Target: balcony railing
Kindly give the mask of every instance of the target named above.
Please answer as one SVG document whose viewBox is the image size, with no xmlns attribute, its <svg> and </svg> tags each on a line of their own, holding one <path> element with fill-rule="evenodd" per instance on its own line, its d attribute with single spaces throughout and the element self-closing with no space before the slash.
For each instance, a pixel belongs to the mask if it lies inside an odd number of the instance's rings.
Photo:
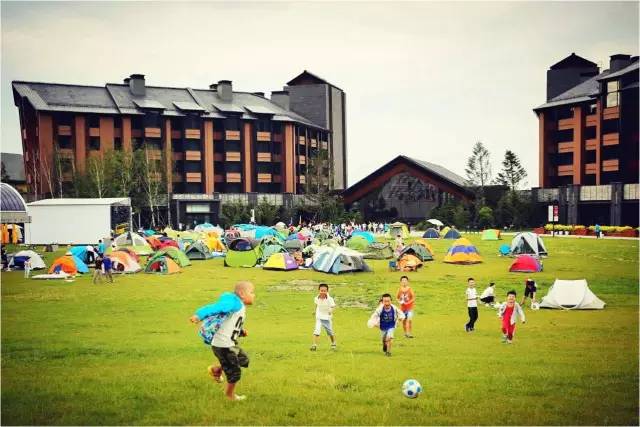
<svg viewBox="0 0 640 427">
<path fill-rule="evenodd" d="M 226 182 L 229 183 L 240 183 L 241 181 L 241 174 L 239 173 L 227 173 L 226 176 Z"/>
<path fill-rule="evenodd" d="M 619 118 L 619 108 L 617 105 L 616 107 L 612 107 L 606 108 L 603 111 L 603 120 L 615 119 Z"/>
<path fill-rule="evenodd" d="M 558 153 L 568 153 L 573 152 L 574 148 L 574 143 L 572 142 L 562 142 L 558 144 Z"/>
<path fill-rule="evenodd" d="M 271 133 L 269 132 L 257 132 L 257 141 L 263 142 L 267 142 L 271 141 Z"/>
<path fill-rule="evenodd" d="M 272 175 L 269 173 L 258 173 L 257 176 L 257 182 L 260 183 L 271 183 L 272 181 Z"/>
<path fill-rule="evenodd" d="M 226 161 L 233 162 L 237 162 L 241 161 L 241 153 L 239 152 L 226 152 Z"/>
<path fill-rule="evenodd" d="M 100 129 L 98 128 L 89 128 L 89 136 L 92 137 L 99 137 L 100 135 Z"/>
<path fill-rule="evenodd" d="M 598 149 L 597 148 L 598 142 L 598 140 L 594 138 L 595 139 L 589 139 L 585 141 L 585 150 L 589 151 Z"/>
<path fill-rule="evenodd" d="M 60 136 L 71 136 L 71 126 L 69 125 L 59 125 L 58 128 L 57 134 Z"/>
<path fill-rule="evenodd" d="M 606 160 L 602 161 L 602 171 L 605 172 L 614 172 L 619 170 L 619 160 L 617 159 L 608 159 L 610 160 Z"/>
<path fill-rule="evenodd" d="M 260 162 L 270 162 L 272 161 L 272 157 L 271 153 L 259 152 L 257 154 L 257 161 Z"/>
<path fill-rule="evenodd" d="M 188 172 L 184 175 L 186 175 L 186 182 L 189 183 L 200 183 L 202 180 L 202 176 L 201 172 Z"/>
<path fill-rule="evenodd" d="M 161 129 L 159 128 L 154 128 L 149 127 L 145 128 L 145 138 L 160 138 L 161 136 Z"/>
<path fill-rule="evenodd" d="M 619 143 L 619 133 L 615 132 L 617 133 L 611 133 L 605 134 L 602 136 L 603 146 L 609 146 L 618 145 Z"/>
<path fill-rule="evenodd" d="M 185 139 L 199 139 L 201 138 L 201 134 L 200 129 L 185 129 Z"/>
<path fill-rule="evenodd" d="M 189 151 L 185 151 L 185 160 L 190 161 L 200 161 L 201 159 L 201 153 L 200 151 L 190 150 Z"/>
<path fill-rule="evenodd" d="M 573 175 L 573 165 L 562 165 L 557 167 L 557 170 L 558 176 L 568 176 Z"/>
<path fill-rule="evenodd" d="M 595 163 L 587 163 L 589 164 L 585 164 L 585 174 L 590 175 L 596 174 L 597 172 L 597 164 Z"/>
<path fill-rule="evenodd" d="M 235 131 L 227 130 L 225 134 L 225 139 L 229 141 L 234 141 L 239 140 L 241 139 L 240 132 L 241 131 Z"/>
<path fill-rule="evenodd" d="M 563 130 L 572 129 L 574 126 L 574 119 L 572 118 L 564 118 L 566 119 L 562 119 L 558 120 L 558 130 Z"/>
<path fill-rule="evenodd" d="M 592 126 L 596 126 L 598 121 L 597 116 L 597 114 L 586 115 L 586 126 L 588 127 Z"/>
</svg>

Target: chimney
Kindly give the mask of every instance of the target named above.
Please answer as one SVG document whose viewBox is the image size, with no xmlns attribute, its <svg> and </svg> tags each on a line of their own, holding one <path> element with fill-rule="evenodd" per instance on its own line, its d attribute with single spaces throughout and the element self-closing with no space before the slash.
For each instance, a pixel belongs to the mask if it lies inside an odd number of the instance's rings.
<svg viewBox="0 0 640 427">
<path fill-rule="evenodd" d="M 146 92 L 144 75 L 140 74 L 131 74 L 129 78 L 124 80 L 129 84 L 131 93 L 136 96 L 145 96 Z"/>
<path fill-rule="evenodd" d="M 289 92 L 284 90 L 282 91 L 272 91 L 271 94 L 271 101 L 282 108 L 288 110 L 290 110 L 290 103 Z"/>
<path fill-rule="evenodd" d="M 219 98 L 224 102 L 231 102 L 233 98 L 232 81 L 228 80 L 220 80 L 217 85 L 217 93 Z"/>
<path fill-rule="evenodd" d="M 214 84 L 209 85 L 209 87 L 211 90 L 216 91 L 217 89 L 217 84 L 214 83 Z"/>
<path fill-rule="evenodd" d="M 618 54 L 610 56 L 610 66 L 609 68 L 611 73 L 618 71 L 626 67 L 631 64 L 631 56 L 623 54 Z"/>
</svg>

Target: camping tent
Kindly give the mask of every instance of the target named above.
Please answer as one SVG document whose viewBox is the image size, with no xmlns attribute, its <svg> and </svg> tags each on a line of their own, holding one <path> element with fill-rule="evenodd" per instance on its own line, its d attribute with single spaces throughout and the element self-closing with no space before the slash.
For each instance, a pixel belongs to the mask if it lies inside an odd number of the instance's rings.
<svg viewBox="0 0 640 427">
<path fill-rule="evenodd" d="M 483 262 L 476 248 L 465 238 L 460 238 L 455 241 L 448 251 L 444 259 L 444 263 L 461 264 L 473 264 Z"/>
<path fill-rule="evenodd" d="M 399 236 L 403 238 L 408 238 L 410 235 L 409 230 L 406 224 L 399 222 L 395 222 L 395 223 L 389 225 L 389 236 L 393 238 L 394 238 Z"/>
<path fill-rule="evenodd" d="M 423 238 L 417 238 L 413 243 L 413 244 L 417 244 L 423 246 L 433 257 L 434 253 L 433 248 L 432 248 L 430 243 L 426 240 Z"/>
<path fill-rule="evenodd" d="M 528 254 L 538 256 L 548 256 L 547 252 L 543 242 L 540 236 L 534 233 L 528 232 L 520 232 L 512 240 L 510 249 L 511 255 Z"/>
<path fill-rule="evenodd" d="M 451 228 L 447 226 L 446 226 L 439 231 L 441 239 Z"/>
<path fill-rule="evenodd" d="M 167 246 L 157 251 L 153 256 L 154 257 L 165 255 L 171 258 L 181 267 L 183 267 L 191 265 L 189 258 L 185 253 L 176 248 L 172 246 Z"/>
<path fill-rule="evenodd" d="M 573 309 L 604 309 L 605 303 L 596 296 L 590 289 L 585 279 L 577 280 L 564 280 L 556 279 L 554 283 L 549 290 L 547 295 L 541 300 L 540 307 L 543 308 Z"/>
<path fill-rule="evenodd" d="M 433 259 L 431 253 L 423 246 L 415 243 L 409 245 L 402 249 L 400 253 L 401 256 L 407 254 L 413 255 L 420 259 L 420 261 L 432 261 Z"/>
<path fill-rule="evenodd" d="M 506 256 L 510 254 L 510 246 L 507 244 L 502 244 L 499 248 L 499 252 L 501 256 Z"/>
<path fill-rule="evenodd" d="M 252 241 L 245 238 L 237 238 L 228 245 L 228 250 L 225 259 L 225 266 L 234 267 L 254 267 L 257 263 L 261 253 L 256 241 Z"/>
<path fill-rule="evenodd" d="M 275 229 L 268 227 L 262 226 L 260 226 L 256 228 L 255 233 L 255 239 L 260 239 L 266 236 L 273 236 L 277 235 L 277 231 Z"/>
<path fill-rule="evenodd" d="M 501 239 L 500 232 L 499 230 L 493 229 L 487 229 L 482 232 L 481 240 L 497 240 Z"/>
<path fill-rule="evenodd" d="M 541 262 L 536 258 L 530 255 L 519 255 L 513 262 L 509 270 L 511 272 L 524 272 L 528 273 L 541 272 L 543 268 Z"/>
<path fill-rule="evenodd" d="M 354 250 L 361 252 L 365 252 L 366 251 L 368 247 L 370 242 L 363 236 L 359 235 L 355 235 L 357 236 L 352 236 L 347 242 L 347 247 Z"/>
<path fill-rule="evenodd" d="M 46 265 L 41 257 L 35 252 L 31 250 L 23 250 L 14 254 L 14 255 L 9 264 L 10 268 L 24 268 L 24 263 L 27 259 L 30 260 L 31 269 L 39 269 L 46 268 Z"/>
<path fill-rule="evenodd" d="M 210 251 L 222 252 L 226 249 L 225 248 L 220 239 L 216 237 L 210 236 L 203 239 L 204 242 Z"/>
<path fill-rule="evenodd" d="M 195 226 L 194 229 L 195 232 L 201 232 L 212 231 L 216 230 L 216 227 L 213 225 L 209 223 L 204 223 Z"/>
<path fill-rule="evenodd" d="M 212 258 L 210 248 L 203 242 L 199 240 L 189 246 L 185 252 L 185 255 L 191 260 L 204 260 Z"/>
<path fill-rule="evenodd" d="M 150 258 L 145 268 L 145 273 L 149 273 L 172 274 L 177 273 L 181 271 L 181 270 L 177 263 L 173 261 L 170 257 L 161 255 L 159 256 L 154 256 Z"/>
<path fill-rule="evenodd" d="M 288 253 L 285 247 L 280 243 L 269 240 L 261 243 L 261 257 L 259 262 L 263 264 L 268 261 L 271 256 L 277 253 Z"/>
<path fill-rule="evenodd" d="M 113 271 L 123 273 L 134 273 L 140 271 L 141 267 L 136 260 L 131 257 L 128 252 L 122 251 L 112 251 L 108 256 L 113 262 Z"/>
<path fill-rule="evenodd" d="M 386 243 L 372 243 L 368 245 L 368 246 L 364 255 L 364 259 L 389 259 L 393 258 L 393 251 L 390 245 Z"/>
<path fill-rule="evenodd" d="M 432 228 L 428 228 L 423 235 L 423 238 L 432 239 L 436 239 L 440 238 L 440 234 L 436 229 Z"/>
<path fill-rule="evenodd" d="M 88 264 L 94 262 L 98 255 L 95 250 L 92 246 L 80 245 L 82 246 L 74 246 L 69 249 L 72 255 L 80 259 L 83 263 Z M 88 249 L 91 248 L 91 250 Z"/>
<path fill-rule="evenodd" d="M 402 255 L 397 262 L 398 270 L 403 271 L 414 271 L 423 266 L 423 262 L 417 257 L 409 253 L 405 253 L 407 254 Z"/>
<path fill-rule="evenodd" d="M 285 241 L 284 246 L 287 251 L 291 253 L 291 252 L 300 251 L 303 249 L 303 242 L 297 239 L 292 239 L 294 240 L 289 240 Z"/>
<path fill-rule="evenodd" d="M 450 228 L 446 233 L 443 233 L 441 234 L 444 239 L 459 239 L 461 236 L 459 232 L 454 228 Z"/>
<path fill-rule="evenodd" d="M 136 233 L 132 232 L 127 232 L 120 235 L 115 238 L 113 243 L 118 250 L 122 248 L 129 248 L 136 252 L 139 255 L 149 255 L 153 252 L 150 246 L 145 239 Z"/>
<path fill-rule="evenodd" d="M 295 260 L 293 256 L 287 253 L 273 253 L 268 259 L 263 266 L 264 269 L 283 270 L 287 271 L 297 269 L 298 265 Z"/>
<path fill-rule="evenodd" d="M 373 234 L 371 232 L 365 231 L 354 231 L 352 234 L 352 238 L 358 236 L 364 237 L 367 240 L 368 244 L 373 243 L 375 242 L 375 238 Z"/>
<path fill-rule="evenodd" d="M 313 268 L 317 271 L 336 274 L 347 272 L 367 271 L 371 271 L 369 267 L 364 260 L 362 254 L 344 247 L 339 247 L 331 248 L 322 246 L 314 253 L 313 260 Z"/>
<path fill-rule="evenodd" d="M 61 265 L 61 270 L 68 274 L 85 273 L 89 271 L 88 267 L 78 258 L 71 255 L 65 255 L 55 260 L 52 264 L 49 270 L 49 273 L 53 273 L 58 265 Z"/>
</svg>

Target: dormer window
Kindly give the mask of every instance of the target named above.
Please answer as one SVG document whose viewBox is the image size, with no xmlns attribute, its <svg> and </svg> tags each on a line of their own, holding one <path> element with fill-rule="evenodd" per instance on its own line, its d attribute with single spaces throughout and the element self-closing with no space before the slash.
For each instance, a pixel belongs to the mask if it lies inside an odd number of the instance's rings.
<svg viewBox="0 0 640 427">
<path fill-rule="evenodd" d="M 616 80 L 606 82 L 606 91 L 607 89 L 606 98 L 606 102 L 605 104 L 606 108 L 619 106 L 619 82 L 620 81 Z"/>
</svg>

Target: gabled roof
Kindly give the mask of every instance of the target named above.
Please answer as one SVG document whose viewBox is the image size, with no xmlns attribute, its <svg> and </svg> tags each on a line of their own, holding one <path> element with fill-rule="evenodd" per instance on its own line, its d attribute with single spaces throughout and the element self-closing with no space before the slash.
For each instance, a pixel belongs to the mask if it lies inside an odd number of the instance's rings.
<svg viewBox="0 0 640 427">
<path fill-rule="evenodd" d="M 305 69 L 302 73 L 295 77 L 287 83 L 288 86 L 292 86 L 310 84 L 326 84 L 335 87 L 336 89 L 343 90 L 324 79 L 306 70 Z"/>
<path fill-rule="evenodd" d="M 441 189 L 445 191 L 463 198 L 469 199 L 473 198 L 473 192 L 467 186 L 466 180 L 459 175 L 442 166 L 429 162 L 412 158 L 404 155 L 400 155 L 374 171 L 370 174 L 343 191 L 342 193 L 346 203 L 350 203 L 361 198 L 366 194 L 378 188 L 394 175 L 398 173 L 409 171 L 419 177 L 427 180 L 433 183 Z"/>
<path fill-rule="evenodd" d="M 604 72 L 585 81 L 558 95 L 547 102 L 535 108 L 534 111 L 536 110 L 558 106 L 590 101 L 599 94 L 600 90 L 599 79 L 605 77 L 610 73 L 607 69 Z"/>
<path fill-rule="evenodd" d="M 54 111 L 83 113 L 142 115 L 149 109 L 160 112 L 164 116 L 181 116 L 195 112 L 206 118 L 226 118 L 228 114 L 241 114 L 241 119 L 256 120 L 261 115 L 270 115 L 284 121 L 297 123 L 321 130 L 327 129 L 298 114 L 284 108 L 259 95 L 243 92 L 233 92 L 231 102 L 223 102 L 214 89 L 200 89 L 146 86 L 144 96 L 134 96 L 128 85 L 108 83 L 104 86 L 89 86 L 34 82 L 14 81 L 13 86 L 15 103 L 22 99 L 28 101 L 37 111 Z"/>
<path fill-rule="evenodd" d="M 597 80 L 605 80 L 613 78 L 616 78 L 629 73 L 636 71 L 640 69 L 640 64 L 636 59 L 636 61 L 632 63 L 626 67 L 619 70 L 615 72 L 604 75 L 597 76 Z"/>
<path fill-rule="evenodd" d="M 558 62 L 550 67 L 551 70 L 555 70 L 571 68 L 585 68 L 596 67 L 598 65 L 582 57 L 572 53 L 572 54 Z"/>
</svg>

